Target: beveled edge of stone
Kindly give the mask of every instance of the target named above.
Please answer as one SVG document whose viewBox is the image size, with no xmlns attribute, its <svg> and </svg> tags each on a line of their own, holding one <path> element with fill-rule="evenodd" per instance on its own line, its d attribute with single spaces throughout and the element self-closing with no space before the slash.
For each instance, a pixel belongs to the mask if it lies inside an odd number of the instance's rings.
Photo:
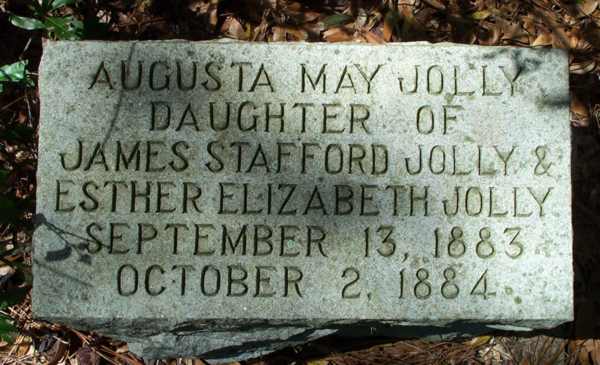
<svg viewBox="0 0 600 365">
<path fill-rule="evenodd" d="M 558 320 L 551 324 L 548 320 L 503 321 L 507 324 L 484 324 L 480 319 L 468 320 L 451 320 L 444 322 L 415 323 L 411 322 L 371 321 L 356 323 L 341 323 L 310 321 L 303 323 L 279 323 L 236 320 L 238 326 L 213 328 L 208 321 L 197 321 L 186 323 L 171 322 L 169 327 L 154 327 L 149 331 L 149 324 L 156 324 L 156 319 L 128 321 L 122 322 L 116 319 L 101 322 L 79 321 L 73 327 L 92 330 L 100 334 L 126 341 L 131 352 L 146 359 L 158 359 L 174 357 L 200 356 L 206 359 L 224 361 L 238 361 L 261 356 L 288 346 L 298 345 L 330 335 L 340 335 L 344 337 L 377 337 L 395 340 L 414 338 L 422 338 L 434 341 L 455 339 L 483 335 L 497 331 L 508 332 L 529 332 L 536 328 L 552 328 L 563 322 Z"/>
<path fill-rule="evenodd" d="M 284 41 L 275 41 L 271 42 L 261 41 L 247 41 L 228 38 L 218 38 L 209 40 L 195 40 L 177 39 L 155 40 L 57 40 L 43 39 L 42 43 L 43 49 L 50 48 L 63 44 L 168 44 L 190 44 L 194 45 L 199 44 L 218 45 L 231 44 L 248 45 L 268 47 L 302 47 L 325 46 L 334 48 L 340 46 L 349 46 L 381 48 L 410 47 L 433 47 L 440 48 L 444 47 L 473 48 L 483 49 L 491 51 L 495 49 L 514 50 L 521 50 L 545 53 L 553 53 L 562 54 L 568 57 L 569 51 L 561 48 L 535 47 L 525 47 L 505 45 L 491 45 L 469 44 L 450 42 L 431 42 L 425 41 L 403 42 L 390 42 L 381 44 L 364 42 L 345 41 L 339 42 L 322 42 L 296 41 L 292 42 Z M 568 63 L 566 70 L 568 75 Z"/>
</svg>

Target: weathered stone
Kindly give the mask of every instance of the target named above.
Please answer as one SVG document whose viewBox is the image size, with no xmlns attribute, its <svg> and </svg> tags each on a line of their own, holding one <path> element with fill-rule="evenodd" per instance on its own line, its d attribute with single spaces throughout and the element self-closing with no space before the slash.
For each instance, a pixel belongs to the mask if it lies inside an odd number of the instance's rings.
<svg viewBox="0 0 600 365">
<path fill-rule="evenodd" d="M 567 57 L 562 51 L 463 46 L 447 44 L 349 45 L 166 41 L 162 42 L 46 42 L 40 73 L 41 118 L 37 202 L 38 226 L 35 233 L 33 310 L 37 317 L 94 330 L 129 340 L 134 350 L 147 356 L 202 355 L 212 358 L 248 356 L 362 324 L 394 336 L 404 326 L 445 326 L 454 323 L 499 328 L 551 327 L 573 319 L 569 104 Z"/>
</svg>

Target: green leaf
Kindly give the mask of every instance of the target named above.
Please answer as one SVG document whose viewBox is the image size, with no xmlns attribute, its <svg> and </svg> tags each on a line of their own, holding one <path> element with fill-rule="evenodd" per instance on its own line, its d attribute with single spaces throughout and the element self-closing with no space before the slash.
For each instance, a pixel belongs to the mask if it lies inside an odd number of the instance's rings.
<svg viewBox="0 0 600 365">
<path fill-rule="evenodd" d="M 24 80 L 27 76 L 26 71 L 26 66 L 28 62 L 25 60 L 18 62 L 0 67 L 0 82 L 19 82 Z"/>
<path fill-rule="evenodd" d="M 491 15 L 492 15 L 490 11 L 484 10 L 480 11 L 478 11 L 471 14 L 471 18 L 475 20 L 484 20 L 490 16 Z"/>
<path fill-rule="evenodd" d="M 334 14 L 324 19 L 324 24 L 329 27 L 339 26 L 345 24 L 349 22 L 353 19 L 351 16 L 344 14 Z"/>
<path fill-rule="evenodd" d="M 53 33 L 58 39 L 63 40 L 76 40 L 81 39 L 83 32 L 83 23 L 72 16 L 67 16 L 63 17 L 48 17 L 44 22 L 47 29 Z"/>
<path fill-rule="evenodd" d="M 16 328 L 9 322 L 9 318 L 3 315 L 0 315 L 0 339 L 10 343 L 13 341 L 13 336 L 16 331 Z"/>
<path fill-rule="evenodd" d="M 73 0 L 55 0 L 52 2 L 51 9 L 53 11 L 64 6 L 71 5 L 72 5 L 77 1 Z"/>
<path fill-rule="evenodd" d="M 15 26 L 23 29 L 30 30 L 44 29 L 46 28 L 45 24 L 41 21 L 37 19 L 33 18 L 19 16 L 11 14 L 9 17 L 10 22 Z"/>
</svg>

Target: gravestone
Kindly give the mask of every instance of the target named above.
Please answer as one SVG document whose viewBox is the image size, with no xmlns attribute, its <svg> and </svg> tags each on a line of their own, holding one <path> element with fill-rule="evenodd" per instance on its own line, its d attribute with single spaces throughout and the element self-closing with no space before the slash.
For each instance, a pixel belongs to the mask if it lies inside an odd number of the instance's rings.
<svg viewBox="0 0 600 365">
<path fill-rule="evenodd" d="M 164 41 L 160 42 L 46 42 L 40 70 L 41 117 L 34 264 L 33 310 L 36 317 L 127 339 L 132 350 L 145 356 L 203 355 L 209 358 L 246 356 L 358 326 L 389 329 L 471 323 L 491 328 L 531 329 L 552 327 L 573 319 L 573 293 L 568 70 L 567 54 L 559 50 L 464 46 L 449 44 L 350 45 Z"/>
</svg>

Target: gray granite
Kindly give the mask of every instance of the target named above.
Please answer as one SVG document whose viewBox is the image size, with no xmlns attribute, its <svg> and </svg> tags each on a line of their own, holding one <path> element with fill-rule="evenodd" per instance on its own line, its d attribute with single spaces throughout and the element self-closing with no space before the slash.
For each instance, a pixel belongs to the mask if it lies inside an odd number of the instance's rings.
<svg viewBox="0 0 600 365">
<path fill-rule="evenodd" d="M 40 70 L 41 115 L 34 264 L 33 312 L 38 317 L 129 340 L 133 351 L 152 358 L 177 355 L 203 355 L 209 358 L 244 358 L 359 326 L 373 326 L 392 336 L 413 333 L 402 328 L 429 328 L 468 324 L 478 328 L 530 329 L 551 327 L 573 319 L 573 292 L 569 107 L 567 55 L 559 50 L 419 44 L 374 45 L 358 44 L 253 44 L 234 42 L 46 42 Z"/>
</svg>

